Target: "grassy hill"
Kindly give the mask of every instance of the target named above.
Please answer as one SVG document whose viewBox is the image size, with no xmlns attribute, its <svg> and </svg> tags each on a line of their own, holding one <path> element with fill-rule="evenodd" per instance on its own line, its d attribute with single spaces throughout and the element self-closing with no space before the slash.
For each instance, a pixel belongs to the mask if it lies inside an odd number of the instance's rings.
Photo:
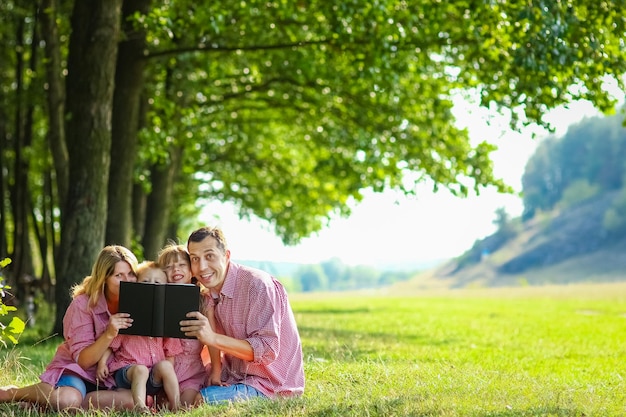
<svg viewBox="0 0 626 417">
<path fill-rule="evenodd" d="M 587 282 L 607 282 L 626 281 L 626 236 L 608 233 L 603 225 L 604 214 L 617 196 L 613 193 L 607 193 L 566 208 L 547 213 L 542 213 L 524 224 L 517 218 L 512 228 L 505 231 L 501 230 L 475 243 L 471 250 L 435 269 L 421 274 L 409 284 L 421 288 L 455 288 L 565 284 Z"/>
</svg>

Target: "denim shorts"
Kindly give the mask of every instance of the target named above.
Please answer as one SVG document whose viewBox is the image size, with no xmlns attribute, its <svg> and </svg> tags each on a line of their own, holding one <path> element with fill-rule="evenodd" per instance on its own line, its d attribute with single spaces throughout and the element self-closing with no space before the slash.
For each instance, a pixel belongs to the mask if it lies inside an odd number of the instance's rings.
<svg viewBox="0 0 626 417">
<path fill-rule="evenodd" d="M 200 392 L 205 403 L 210 404 L 214 404 L 224 402 L 231 402 L 251 399 L 256 397 L 261 398 L 267 398 L 267 396 L 258 390 L 251 386 L 243 384 L 235 384 L 228 386 L 209 386 L 201 389 Z"/>
<path fill-rule="evenodd" d="M 131 389 L 131 384 L 128 378 L 127 373 L 129 368 L 135 365 L 128 365 L 116 371 L 114 377 L 117 388 Z M 149 377 L 146 386 L 146 395 L 155 395 L 162 389 L 163 385 L 155 383 L 153 373 L 153 369 L 151 368 L 149 373 Z"/>
<path fill-rule="evenodd" d="M 64 387 L 71 387 L 77 389 L 81 394 L 84 399 L 86 394 L 95 391 L 99 388 L 96 385 L 76 375 L 68 373 L 64 373 L 57 382 L 56 386 L 57 388 Z"/>
</svg>

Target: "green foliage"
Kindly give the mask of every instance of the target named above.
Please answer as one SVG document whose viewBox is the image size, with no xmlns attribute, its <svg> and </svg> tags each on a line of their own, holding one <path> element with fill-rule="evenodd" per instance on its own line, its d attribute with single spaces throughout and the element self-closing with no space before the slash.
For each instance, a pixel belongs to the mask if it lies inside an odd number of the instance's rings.
<svg viewBox="0 0 626 417">
<path fill-rule="evenodd" d="M 363 295 L 292 296 L 291 300 L 302 339 L 305 362 L 306 388 L 302 398 L 272 401 L 255 401 L 163 414 L 169 416 L 271 416 L 316 417 L 485 416 L 516 417 L 545 416 L 578 416 L 601 417 L 623 415 L 625 383 L 620 371 L 623 367 L 623 313 L 626 309 L 624 284 L 613 285 L 511 288 L 430 292 L 426 291 Z M 40 361 L 42 351 L 50 359 L 55 351 L 48 346 L 21 345 L 10 361 L 0 351 L 0 386 L 28 379 L 33 382 L 48 361 Z M 18 405 L 1 404 L 0 414 L 18 417 L 35 416 Z M 90 416 L 131 417 L 131 413 L 101 411 L 84 414 Z M 29 370 L 19 366 L 14 357 L 36 357 Z"/>
<path fill-rule="evenodd" d="M 328 289 L 328 277 L 324 273 L 320 265 L 305 265 L 300 267 L 296 274 L 300 282 L 301 287 L 303 292 L 320 291 L 324 291 Z"/>
<path fill-rule="evenodd" d="M 608 117 L 596 117 L 584 120 L 570 127 L 565 135 L 561 138 L 552 137 L 542 142 L 528 162 L 522 180 L 525 218 L 531 218 L 537 210 L 548 211 L 558 206 L 567 207 L 603 192 L 616 190 L 622 187 L 626 168 L 623 161 L 626 156 L 626 132 L 622 125 L 622 116 L 615 115 Z"/>
<path fill-rule="evenodd" d="M 13 316 L 8 324 L 0 322 L 0 343 L 6 347 L 7 346 L 6 339 L 17 345 L 19 335 L 24 331 L 25 325 L 23 321 L 18 316 Z M 11 287 L 4 283 L 2 276 L 0 276 L 0 316 L 5 316 L 17 310 L 15 306 L 8 306 L 4 304 L 3 300 L 5 296 L 6 292 Z M 0 270 L 7 266 L 11 261 L 7 258 L 0 261 Z"/>
<path fill-rule="evenodd" d="M 611 205 L 604 215 L 603 224 L 604 229 L 613 236 L 623 236 L 626 232 L 626 188 L 622 188 L 612 202 Z"/>
<path fill-rule="evenodd" d="M 559 208 L 566 208 L 571 207 L 578 203 L 582 202 L 598 195 L 601 190 L 600 185 L 597 184 L 593 185 L 589 183 L 589 180 L 585 179 L 580 179 L 571 183 L 564 191 L 559 204 Z"/>
<path fill-rule="evenodd" d="M 495 210 L 495 218 L 492 223 L 497 227 L 496 233 L 500 238 L 503 241 L 513 237 L 518 231 L 519 225 L 519 221 L 511 218 L 511 217 L 504 207 L 501 207 Z M 488 248 L 489 253 L 498 248 Z M 500 243 L 503 244 L 504 242 Z"/>
<path fill-rule="evenodd" d="M 464 253 L 456 259 L 456 263 L 455 272 L 479 263 L 492 257 L 492 255 L 503 247 L 511 240 L 517 236 L 522 228 L 521 219 L 511 219 L 504 207 L 500 207 L 494 213 L 495 217 L 493 223 L 497 228 L 496 232 L 491 235 L 481 239 L 477 239 L 474 243 L 471 249 Z"/>
<path fill-rule="evenodd" d="M 509 114 L 512 129 L 535 123 L 545 126 L 547 110 L 582 98 L 590 101 L 603 111 L 612 112 L 615 104 L 604 83 L 613 80 L 623 90 L 622 74 L 626 73 L 624 5 L 622 1 L 447 2 L 378 0 L 269 2 L 257 0 L 199 3 L 187 0 L 132 3 L 143 10 L 129 17 L 136 30 L 121 34 L 109 19 L 119 7 L 83 7 L 83 2 L 53 2 L 44 10 L 59 27 L 47 31 L 37 8 L 9 0 L 0 3 L 0 35 L 6 48 L 0 49 L 0 118 L 6 131 L 0 151 L 0 164 L 5 170 L 2 202 L 9 201 L 3 231 L 17 230 L 15 248 L 37 247 L 22 257 L 34 260 L 38 248 L 43 264 L 60 273 L 56 281 L 67 290 L 85 274 L 107 220 L 120 222 L 124 241 L 137 234 L 146 251 L 154 252 L 147 243 L 162 240 L 146 238 L 146 223 L 153 218 L 176 238 L 193 226 L 206 199 L 233 202 L 242 217 L 257 216 L 268 221 L 285 243 L 294 244 L 322 229 L 333 216 L 347 216 L 369 188 L 377 192 L 393 188 L 408 194 L 417 193 L 422 182 L 462 197 L 490 186 L 504 193 L 512 189 L 494 174 L 490 155 L 498 145 L 485 138 L 471 141 L 467 130 L 458 128 L 452 105 L 461 96 L 474 96 L 484 108 Z M 529 212 L 555 203 L 567 185 L 554 174 L 547 202 L 539 188 Z M 101 42 L 110 55 L 95 67 L 85 53 L 93 43 L 69 42 L 70 35 Z M 110 154 L 110 132 L 128 132 L 128 153 Z M 130 204 L 131 195 L 120 185 L 134 182 L 158 200 L 144 207 L 146 195 Z M 141 99 L 114 80 L 114 55 L 121 64 L 117 76 L 130 76 Z M 51 259 L 53 254 L 70 255 L 73 243 L 85 250 L 81 262 Z M 85 202 L 93 202 L 94 219 L 78 219 Z M 152 183 L 154 172 L 168 173 L 164 187 Z M 122 177 L 108 187 L 107 164 Z M 65 174 L 71 175 L 71 202 L 60 201 L 69 185 Z M 65 104 L 64 123 L 51 115 L 51 110 L 60 109 Z M 138 115 L 124 122 L 110 116 L 112 103 L 115 115 Z M 69 300 L 59 296 L 58 319 Z M 135 51 L 125 48 L 129 39 L 141 44 Z M 77 116 L 84 108 L 93 110 L 85 117 Z M 108 87 L 116 87 L 111 104 Z M 57 52 L 58 62 L 51 59 L 50 52 Z M 109 204 L 102 203 L 108 189 Z"/>
<path fill-rule="evenodd" d="M 146 89 L 150 104 L 140 152 L 141 160 L 162 161 L 167 159 L 166 147 L 172 144 L 185 148 L 184 171 L 202 175 L 201 197 L 233 201 L 243 216 L 255 215 L 270 222 L 286 243 L 295 243 L 324 226 L 330 214 L 349 215 L 351 203 L 361 200 L 363 189 L 399 188 L 408 193 L 415 192 L 415 183 L 430 181 L 435 189 L 446 187 L 459 196 L 492 184 L 501 191 L 511 190 L 493 176 L 490 154 L 496 147 L 492 143 L 470 143 L 467 131 L 456 128 L 452 111 L 453 98 L 474 91 L 483 106 L 510 114 L 513 128 L 537 122 L 544 125 L 543 116 L 548 109 L 578 99 L 589 99 L 608 112 L 614 104 L 602 83 L 613 76 L 621 86 L 621 75 L 626 69 L 619 29 L 625 25 L 621 7 L 612 3 L 559 4 L 500 2 L 496 4 L 459 2 L 445 4 L 421 1 L 408 5 L 390 1 L 373 2 L 361 0 L 338 4 L 324 1 L 273 3 L 252 0 L 225 7 L 220 2 L 200 7 L 187 1 L 156 4 L 146 13 L 133 16 L 136 27 L 146 31 L 148 70 Z"/>
<path fill-rule="evenodd" d="M 370 266 L 361 265 L 351 266 L 343 264 L 337 257 L 319 264 L 309 265 L 304 265 L 300 267 L 292 273 L 291 284 L 296 291 L 309 292 L 318 291 L 342 291 L 379 288 L 396 282 L 405 281 L 415 275 L 415 271 L 386 271 L 382 272 L 375 268 Z"/>
</svg>

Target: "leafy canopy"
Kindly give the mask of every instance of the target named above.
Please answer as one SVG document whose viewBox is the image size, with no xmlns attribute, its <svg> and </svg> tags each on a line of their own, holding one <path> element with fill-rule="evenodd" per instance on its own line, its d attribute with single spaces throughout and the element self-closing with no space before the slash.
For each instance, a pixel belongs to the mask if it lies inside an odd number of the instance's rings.
<svg viewBox="0 0 626 417">
<path fill-rule="evenodd" d="M 234 201 L 244 214 L 255 214 L 272 222 L 285 241 L 292 243 L 320 228 L 329 213 L 349 214 L 351 201 L 362 199 L 362 190 L 395 188 L 415 194 L 417 184 L 429 180 L 435 189 L 443 186 L 461 197 L 490 185 L 503 192 L 511 189 L 494 175 L 489 154 L 495 149 L 494 138 L 485 138 L 472 145 L 466 130 L 457 128 L 451 111 L 454 97 L 471 91 L 478 92 L 482 106 L 511 111 L 511 126 L 516 129 L 532 123 L 548 126 L 542 118 L 548 109 L 579 99 L 588 99 L 607 112 L 614 104 L 602 85 L 608 74 L 620 82 L 626 68 L 620 35 L 626 28 L 622 2 L 596 2 L 416 1 L 299 2 L 246 0 L 225 8 L 219 3 L 198 5 L 189 1 L 163 2 L 145 15 L 135 15 L 135 24 L 147 32 L 147 57 L 153 65 L 150 80 L 153 97 L 147 137 L 163 137 L 187 147 L 193 155 L 184 168 L 199 175 L 205 197 Z"/>
</svg>

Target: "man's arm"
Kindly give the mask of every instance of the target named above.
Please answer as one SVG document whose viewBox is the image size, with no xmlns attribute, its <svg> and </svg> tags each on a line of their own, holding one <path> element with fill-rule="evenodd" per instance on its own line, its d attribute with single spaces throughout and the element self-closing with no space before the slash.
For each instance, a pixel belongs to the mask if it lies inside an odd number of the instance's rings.
<svg viewBox="0 0 626 417">
<path fill-rule="evenodd" d="M 254 352 L 251 345 L 245 340 L 236 339 L 222 334 L 215 333 L 207 317 L 199 312 L 191 312 L 186 315 L 190 319 L 181 321 L 181 328 L 185 335 L 196 337 L 199 341 L 205 345 L 214 347 L 228 354 L 246 361 L 254 361 Z"/>
</svg>

